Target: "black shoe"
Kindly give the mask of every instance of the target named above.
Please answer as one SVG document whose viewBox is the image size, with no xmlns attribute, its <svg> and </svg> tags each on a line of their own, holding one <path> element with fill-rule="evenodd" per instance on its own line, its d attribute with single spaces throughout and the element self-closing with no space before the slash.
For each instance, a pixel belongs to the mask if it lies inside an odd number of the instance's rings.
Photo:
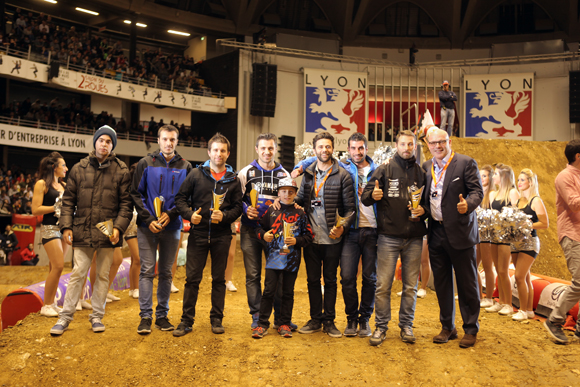
<svg viewBox="0 0 580 387">
<path fill-rule="evenodd" d="M 400 332 L 400 336 L 403 342 L 408 343 L 415 343 L 416 339 L 413 333 L 413 331 L 411 327 L 403 327 Z"/>
<path fill-rule="evenodd" d="M 550 335 L 553 341 L 558 344 L 568 344 L 569 340 L 565 334 L 562 329 L 562 325 L 550 322 L 548 318 L 544 323 L 544 326 Z"/>
<path fill-rule="evenodd" d="M 152 318 L 142 318 L 137 330 L 138 334 L 144 335 L 152 333 L 151 332 Z"/>
<path fill-rule="evenodd" d="M 385 339 L 387 330 L 386 329 L 382 329 L 377 327 L 369 340 L 370 345 L 373 346 L 377 346 L 381 344 Z"/>
<path fill-rule="evenodd" d="M 363 320 L 359 321 L 359 334 L 358 332 L 359 337 L 367 337 L 371 336 L 372 332 L 370 326 L 367 319 Z"/>
<path fill-rule="evenodd" d="M 304 334 L 310 334 L 316 332 L 318 332 L 322 330 L 322 325 L 319 321 L 315 320 L 309 320 L 307 324 L 298 330 L 299 333 Z"/>
<path fill-rule="evenodd" d="M 218 318 L 212 318 L 211 321 L 212 332 L 215 334 L 222 334 L 226 331 L 225 330 L 222 324 L 222 320 Z"/>
<path fill-rule="evenodd" d="M 332 321 L 325 321 L 323 325 L 323 331 L 329 335 L 329 336 L 334 338 L 338 338 L 342 337 L 342 333 L 337 329 L 334 322 Z"/>
<path fill-rule="evenodd" d="M 162 331 L 173 331 L 175 328 L 169 321 L 167 317 L 163 317 L 165 318 L 160 318 L 156 319 L 155 324 L 155 328 L 159 329 Z"/>
<path fill-rule="evenodd" d="M 347 322 L 347 326 L 344 332 L 344 336 L 347 337 L 355 337 L 357 334 L 357 330 L 358 322 L 355 318 L 354 320 L 348 320 Z"/>
<path fill-rule="evenodd" d="M 185 324 L 186 323 L 181 322 L 178 326 L 173 332 L 173 336 L 176 337 L 180 337 L 185 335 L 191 332 L 192 331 L 192 327 Z"/>
</svg>

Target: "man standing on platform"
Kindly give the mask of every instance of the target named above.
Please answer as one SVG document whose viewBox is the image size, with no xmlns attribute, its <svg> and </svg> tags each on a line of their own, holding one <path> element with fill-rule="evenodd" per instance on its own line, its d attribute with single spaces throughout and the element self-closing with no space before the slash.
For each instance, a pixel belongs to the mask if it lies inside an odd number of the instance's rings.
<svg viewBox="0 0 580 387">
<path fill-rule="evenodd" d="M 442 85 L 443 89 L 438 94 L 440 102 L 441 120 L 441 129 L 446 131 L 449 137 L 451 137 L 453 130 L 455 118 L 455 101 L 457 101 L 457 97 L 455 93 L 450 90 L 449 82 L 445 80 Z"/>
</svg>

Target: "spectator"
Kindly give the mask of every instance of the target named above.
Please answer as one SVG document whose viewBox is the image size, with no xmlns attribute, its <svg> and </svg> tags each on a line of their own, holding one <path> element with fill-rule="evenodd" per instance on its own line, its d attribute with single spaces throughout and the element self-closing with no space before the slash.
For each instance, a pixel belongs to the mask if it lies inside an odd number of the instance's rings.
<svg viewBox="0 0 580 387">
<path fill-rule="evenodd" d="M 4 265 L 10 265 L 12 255 L 13 251 L 17 250 L 18 240 L 12 229 L 11 225 L 7 225 L 5 233 L 0 236 L 1 240 L 0 241 L 0 249 L 3 250 L 6 257 L 5 260 Z"/>
<path fill-rule="evenodd" d="M 26 266 L 36 266 L 39 260 L 38 255 L 34 252 L 32 243 L 29 243 L 27 247 L 22 250 L 21 255 L 21 265 Z"/>
</svg>

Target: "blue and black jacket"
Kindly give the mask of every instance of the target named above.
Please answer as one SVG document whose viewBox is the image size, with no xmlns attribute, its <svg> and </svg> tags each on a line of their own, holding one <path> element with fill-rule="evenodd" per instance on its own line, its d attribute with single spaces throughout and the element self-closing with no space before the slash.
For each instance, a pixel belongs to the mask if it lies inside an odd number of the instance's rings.
<svg viewBox="0 0 580 387">
<path fill-rule="evenodd" d="M 170 161 L 166 161 L 164 156 L 158 150 L 148 155 L 140 160 L 137 166 L 133 179 L 131 193 L 138 216 L 137 225 L 145 227 L 149 227 L 151 222 L 157 220 L 153 203 L 156 197 L 162 196 L 164 200 L 162 211 L 167 213 L 170 219 L 169 223 L 165 228 L 169 230 L 177 230 L 182 228 L 182 222 L 176 207 L 175 206 L 175 196 L 192 168 L 191 164 L 185 160 L 176 152 Z"/>
</svg>

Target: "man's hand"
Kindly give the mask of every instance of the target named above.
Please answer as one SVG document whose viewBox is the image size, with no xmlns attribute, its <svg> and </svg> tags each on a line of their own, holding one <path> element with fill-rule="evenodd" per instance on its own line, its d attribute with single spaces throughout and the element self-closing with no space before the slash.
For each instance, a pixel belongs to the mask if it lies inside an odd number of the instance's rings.
<svg viewBox="0 0 580 387">
<path fill-rule="evenodd" d="M 149 230 L 153 233 L 159 233 L 163 229 L 161 225 L 157 221 L 153 220 L 149 225 Z"/>
<path fill-rule="evenodd" d="M 217 221 L 218 223 L 222 221 L 223 217 L 223 212 L 222 212 L 219 210 L 213 210 L 212 213 L 211 217 L 212 221 Z"/>
<path fill-rule="evenodd" d="M 120 232 L 117 228 L 113 228 L 113 233 L 111 237 L 110 238 L 111 243 L 114 245 L 118 243 L 119 241 Z"/>
<path fill-rule="evenodd" d="M 294 203 L 295 210 L 296 209 L 304 211 L 304 208 L 300 206 L 296 203 Z"/>
<path fill-rule="evenodd" d="M 248 206 L 247 209 L 247 215 L 249 219 L 253 220 L 258 219 L 259 215 L 259 212 L 257 208 L 250 206 Z"/>
<path fill-rule="evenodd" d="M 291 176 L 292 178 L 296 178 L 303 174 L 303 170 L 302 165 L 291 172 Z"/>
<path fill-rule="evenodd" d="M 333 227 L 329 234 L 330 238 L 335 239 L 341 237 L 344 231 L 344 227 L 342 226 L 338 227 L 333 226 Z"/>
<path fill-rule="evenodd" d="M 63 237 L 65 241 L 68 245 L 72 245 L 73 239 L 73 234 L 71 229 L 65 229 L 63 233 Z"/>
<path fill-rule="evenodd" d="M 284 242 L 287 246 L 291 246 L 296 245 L 296 238 L 294 237 L 284 238 Z"/>
<path fill-rule="evenodd" d="M 200 216 L 199 214 L 201 210 L 201 206 L 197 211 L 194 212 L 190 220 L 192 224 L 196 225 L 199 224 L 202 218 L 201 214 Z"/>
<path fill-rule="evenodd" d="M 273 238 L 274 240 L 274 234 L 273 236 L 272 230 L 270 230 L 264 234 L 263 239 L 268 243 L 272 242 Z"/>
<path fill-rule="evenodd" d="M 457 209 L 460 214 L 464 214 L 466 213 L 468 209 L 468 205 L 466 201 L 463 197 L 461 193 L 459 196 L 459 202 L 457 205 Z"/>
<path fill-rule="evenodd" d="M 271 203 L 271 207 L 275 210 L 280 210 L 281 207 L 280 202 L 280 198 L 276 198 L 272 204 Z"/>
<path fill-rule="evenodd" d="M 169 215 L 165 212 L 163 212 L 159 218 L 157 222 L 158 224 L 161 228 L 165 228 L 169 222 L 170 220 Z"/>
<path fill-rule="evenodd" d="M 380 189 L 378 180 L 375 180 L 375 186 L 372 193 L 372 198 L 376 201 L 380 201 L 383 197 L 383 190 Z"/>
<path fill-rule="evenodd" d="M 410 202 L 408 205 L 408 208 L 411 212 L 414 217 L 418 217 L 422 216 L 425 212 L 424 208 L 421 206 L 419 205 L 415 210 L 412 206 Z"/>
</svg>

